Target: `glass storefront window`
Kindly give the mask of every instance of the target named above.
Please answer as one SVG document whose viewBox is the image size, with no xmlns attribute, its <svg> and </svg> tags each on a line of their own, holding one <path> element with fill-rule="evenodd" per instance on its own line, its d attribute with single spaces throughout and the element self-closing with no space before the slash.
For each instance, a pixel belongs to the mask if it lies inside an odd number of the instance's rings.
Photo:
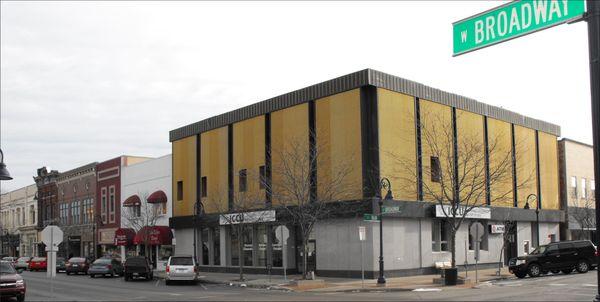
<svg viewBox="0 0 600 302">
<path fill-rule="evenodd" d="M 158 259 L 166 262 L 173 253 L 173 246 L 171 245 L 162 245 L 159 247 L 158 258 Z"/>
<path fill-rule="evenodd" d="M 201 264 L 204 265 L 209 265 L 209 230 L 208 228 L 204 228 L 201 233 L 202 249 L 202 260 Z"/>
<path fill-rule="evenodd" d="M 218 227 L 214 228 L 213 237 L 213 264 L 216 265 L 220 265 L 220 231 Z"/>
<path fill-rule="evenodd" d="M 234 226 L 231 230 L 230 240 L 231 244 L 230 243 L 231 253 L 231 265 L 234 266 L 239 266 L 239 244 L 238 229 Z"/>
<path fill-rule="evenodd" d="M 252 227 L 245 227 L 243 231 L 243 248 L 244 266 L 252 266 L 253 264 L 253 244 Z"/>
<path fill-rule="evenodd" d="M 258 266 L 265 267 L 267 263 L 267 229 L 266 225 L 262 224 L 264 225 L 258 225 L 256 229 L 257 230 L 258 256 Z"/>
</svg>

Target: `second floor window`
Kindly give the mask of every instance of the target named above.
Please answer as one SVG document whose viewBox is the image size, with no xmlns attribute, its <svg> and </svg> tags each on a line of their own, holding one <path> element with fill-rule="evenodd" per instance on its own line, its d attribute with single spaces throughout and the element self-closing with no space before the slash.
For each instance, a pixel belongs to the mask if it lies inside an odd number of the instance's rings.
<svg viewBox="0 0 600 302">
<path fill-rule="evenodd" d="M 207 177 L 205 176 L 201 178 L 201 197 L 207 197 Z"/>
<path fill-rule="evenodd" d="M 441 176 L 442 174 L 440 162 L 439 158 L 431 155 L 430 160 L 431 178 L 431 182 L 441 182 Z"/>
<path fill-rule="evenodd" d="M 582 195 L 581 195 L 583 199 L 587 198 L 586 181 L 585 177 L 584 179 L 583 177 L 581 180 L 581 191 Z"/>
<path fill-rule="evenodd" d="M 245 169 L 243 169 L 239 171 L 239 190 L 240 192 L 244 192 L 247 191 L 247 170 Z"/>
<path fill-rule="evenodd" d="M 183 199 L 183 181 L 178 181 L 177 184 L 177 199 L 178 201 L 182 201 Z"/>
<path fill-rule="evenodd" d="M 116 204 L 115 195 L 115 187 L 113 186 L 111 186 L 109 190 L 109 199 L 110 207 L 109 222 L 115 222 L 115 202 Z"/>
<path fill-rule="evenodd" d="M 30 212 L 29 210 L 30 216 L 30 224 L 33 225 L 36 223 L 36 219 L 35 215 L 36 217 L 35 209 L 34 205 L 31 205 L 30 208 Z"/>
</svg>

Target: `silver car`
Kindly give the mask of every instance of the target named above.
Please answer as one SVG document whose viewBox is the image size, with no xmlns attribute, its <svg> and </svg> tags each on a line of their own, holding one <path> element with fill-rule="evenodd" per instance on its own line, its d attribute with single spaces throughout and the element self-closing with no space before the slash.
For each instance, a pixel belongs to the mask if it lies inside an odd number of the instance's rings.
<svg viewBox="0 0 600 302">
<path fill-rule="evenodd" d="M 15 266 L 15 269 L 20 269 L 27 270 L 29 266 L 29 263 L 32 258 L 33 257 L 29 257 L 25 256 L 17 259 Z"/>
<path fill-rule="evenodd" d="M 198 274 L 198 268 L 196 262 L 192 256 L 171 256 L 167 262 L 166 271 L 166 285 L 170 285 L 174 281 L 189 281 L 196 282 Z"/>
</svg>

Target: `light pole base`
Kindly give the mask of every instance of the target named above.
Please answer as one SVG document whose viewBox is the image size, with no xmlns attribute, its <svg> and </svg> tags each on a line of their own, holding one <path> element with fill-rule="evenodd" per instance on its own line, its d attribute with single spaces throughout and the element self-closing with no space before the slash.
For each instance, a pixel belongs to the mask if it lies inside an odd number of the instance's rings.
<svg viewBox="0 0 600 302">
<path fill-rule="evenodd" d="M 385 287 L 386 285 L 386 281 L 384 277 L 379 277 L 377 280 L 377 284 L 375 284 L 379 287 Z"/>
</svg>

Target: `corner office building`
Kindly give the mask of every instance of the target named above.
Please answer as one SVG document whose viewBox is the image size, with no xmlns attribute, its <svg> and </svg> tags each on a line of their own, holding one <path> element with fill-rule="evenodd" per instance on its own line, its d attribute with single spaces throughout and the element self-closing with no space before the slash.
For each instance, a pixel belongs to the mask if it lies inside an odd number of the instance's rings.
<svg viewBox="0 0 600 302">
<path fill-rule="evenodd" d="M 290 235 L 282 244 L 281 236 L 274 231 L 285 215 L 270 190 L 266 190 L 256 181 L 246 181 L 247 175 L 262 175 L 277 191 L 277 163 L 282 160 L 272 151 L 299 137 L 307 153 L 314 140 L 309 139 L 309 133 L 314 133 L 318 141 L 325 141 L 327 148 L 321 149 L 329 159 L 317 162 L 317 195 L 323 179 L 345 167 L 349 171 L 343 180 L 352 188 L 346 201 L 361 204 L 359 212 L 318 222 L 310 238 L 309 267 L 320 276 L 360 276 L 361 262 L 361 246 L 357 226 L 365 225 L 367 231 L 364 253 L 366 277 L 377 277 L 379 248 L 379 224 L 362 221 L 363 213 L 378 213 L 377 198 L 370 184 L 383 177 L 391 179 L 394 201 L 385 201 L 386 206 L 399 206 L 403 211 L 383 217 L 384 256 L 386 276 L 427 273 L 434 270 L 436 262 L 450 261 L 449 231 L 445 226 L 443 217 L 436 217 L 435 203 L 417 189 L 404 183 L 408 174 L 390 154 L 395 153 L 413 164 L 417 173 L 415 183 L 430 182 L 430 149 L 425 147 L 420 130 L 424 123 L 439 123 L 452 130 L 452 140 L 460 140 L 467 132 L 475 133 L 483 145 L 489 136 L 501 137 L 494 145 L 513 153 L 511 180 L 499 187 L 486 187 L 487 214 L 466 221 L 456 235 L 457 265 L 474 264 L 474 253 L 469 242 L 469 222 L 478 221 L 486 226 L 481 245 L 479 265 L 490 266 L 519 254 L 536 243 L 536 211 L 523 208 L 530 193 L 538 195 L 541 209 L 539 216 L 539 244 L 559 239 L 559 224 L 565 220 L 559 205 L 557 136 L 561 134 L 558 126 L 374 70 L 366 69 L 292 92 L 170 131 L 173 157 L 173 217 L 169 220 L 176 237 L 175 254 L 194 254 L 193 235 L 195 200 L 200 197 L 206 213 L 197 220 L 197 238 L 196 253 L 203 270 L 236 272 L 239 261 L 243 261 L 247 272 L 262 273 L 268 265 L 277 273 L 281 273 L 284 262 L 288 273 L 302 271 L 300 235 L 295 226 L 287 225 Z M 274 221 L 255 224 L 239 238 L 219 215 L 229 209 L 236 192 L 241 190 L 264 196 L 264 207 L 276 212 Z M 504 237 L 496 226 L 503 224 L 506 219 L 515 222 L 501 258 Z M 490 199 L 487 195 L 497 194 L 502 188 L 511 192 L 503 199 Z M 498 162 L 486 152 L 486 170 Z M 533 176 L 527 186 L 517 186 L 517 179 Z M 434 121 L 422 118 L 433 114 L 443 117 Z M 237 252 L 241 240 L 244 254 Z M 523 144 L 525 148 L 515 148 L 516 143 Z"/>
</svg>

